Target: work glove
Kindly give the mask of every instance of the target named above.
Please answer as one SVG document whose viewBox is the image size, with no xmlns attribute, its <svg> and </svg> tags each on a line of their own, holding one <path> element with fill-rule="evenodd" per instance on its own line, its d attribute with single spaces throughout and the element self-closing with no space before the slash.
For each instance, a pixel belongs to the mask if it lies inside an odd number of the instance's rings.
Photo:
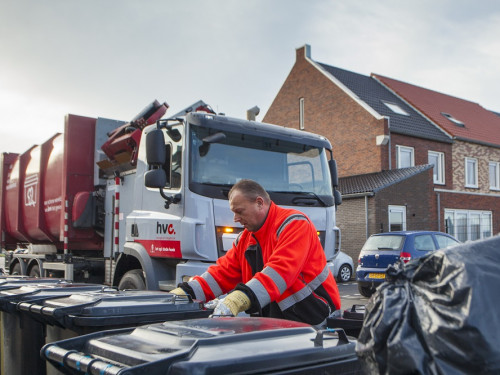
<svg viewBox="0 0 500 375">
<path fill-rule="evenodd" d="M 205 303 L 204 305 L 205 309 L 212 310 L 214 310 L 220 302 L 221 301 L 217 298 L 215 299 L 214 299 Z"/>
<path fill-rule="evenodd" d="M 238 290 L 235 290 L 227 295 L 224 299 L 221 299 L 215 308 L 213 312 L 212 316 L 237 316 L 241 312 L 245 311 L 249 309 L 251 305 L 249 297 L 243 292 Z"/>
<path fill-rule="evenodd" d="M 169 293 L 179 296 L 187 296 L 187 294 L 182 288 L 178 287 L 174 289 L 169 292 Z"/>
</svg>

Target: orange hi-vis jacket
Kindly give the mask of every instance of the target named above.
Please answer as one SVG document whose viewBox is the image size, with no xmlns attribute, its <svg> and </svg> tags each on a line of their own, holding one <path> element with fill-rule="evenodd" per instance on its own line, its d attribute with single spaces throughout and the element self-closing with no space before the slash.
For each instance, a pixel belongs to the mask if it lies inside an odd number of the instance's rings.
<svg viewBox="0 0 500 375">
<path fill-rule="evenodd" d="M 262 227 L 257 232 L 251 232 L 245 229 L 233 243 L 233 247 L 201 276 L 197 276 L 187 284 L 197 300 L 207 301 L 235 289 L 242 290 L 250 297 L 251 307 L 246 313 L 256 313 L 263 316 L 283 318 L 314 324 L 319 324 L 325 320 L 329 314 L 341 306 L 339 292 L 333 276 L 328 268 L 325 255 L 314 226 L 307 216 L 296 210 L 281 208 L 272 202 L 267 217 Z"/>
</svg>

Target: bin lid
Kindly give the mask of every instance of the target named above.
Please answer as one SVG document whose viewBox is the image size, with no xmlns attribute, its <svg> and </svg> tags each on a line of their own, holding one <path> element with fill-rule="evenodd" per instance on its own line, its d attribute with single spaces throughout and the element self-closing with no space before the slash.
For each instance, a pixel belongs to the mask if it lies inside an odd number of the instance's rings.
<svg viewBox="0 0 500 375">
<path fill-rule="evenodd" d="M 70 281 L 54 278 L 40 278 L 25 276 L 15 275 L 10 276 L 0 277 L 0 290 L 11 289 L 18 288 L 23 285 L 38 284 L 42 284 L 46 283 L 48 284 L 66 282 Z"/>
<path fill-rule="evenodd" d="M 209 318 L 167 322 L 139 327 L 132 329 L 106 331 L 48 344 L 42 350 L 42 356 L 54 363 L 61 363 L 65 367 L 71 368 L 77 361 L 80 371 L 90 373 L 105 368 L 112 373 L 128 374 L 140 370 L 149 374 L 166 373 L 172 374 L 241 373 L 250 374 L 276 372 L 288 372 L 301 373 L 297 370 L 319 370 L 329 368 L 336 363 L 342 364 L 345 371 L 349 364 L 354 364 L 351 369 L 359 366 L 354 349 L 356 341 L 351 341 L 344 335 L 333 332 L 318 331 L 306 324 L 285 320 L 269 318 L 237 317 L 235 318 Z"/>
<path fill-rule="evenodd" d="M 0 290 L 0 310 L 3 311 L 11 312 L 16 310 L 16 304 L 22 301 L 27 301 L 40 300 L 68 295 L 77 292 L 81 292 L 93 290 L 100 290 L 105 286 L 98 284 L 74 283 L 67 281 L 60 281 L 53 283 L 35 283 L 14 288 Z"/>
<path fill-rule="evenodd" d="M 108 288 L 97 291 L 81 292 L 62 297 L 45 299 L 39 303 L 23 302 L 18 305 L 18 309 L 39 315 L 47 323 L 69 328 L 79 326 L 105 326 L 114 327 L 128 325 L 135 323 L 144 324 L 163 321 L 200 317 L 207 317 L 211 311 L 205 310 L 202 303 L 187 297 L 177 296 L 170 293 L 159 291 L 133 290 L 119 291 L 115 289 Z M 191 313 L 196 315 L 187 315 Z"/>
</svg>

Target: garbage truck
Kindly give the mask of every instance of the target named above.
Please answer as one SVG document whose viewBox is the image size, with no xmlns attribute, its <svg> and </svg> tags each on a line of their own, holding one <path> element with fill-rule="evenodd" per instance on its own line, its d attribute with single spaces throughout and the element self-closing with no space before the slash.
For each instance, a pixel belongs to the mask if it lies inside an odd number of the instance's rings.
<svg viewBox="0 0 500 375">
<path fill-rule="evenodd" d="M 336 188 L 338 176 L 330 142 L 322 136 L 295 129 L 217 114 L 201 100 L 170 117 L 165 116 L 169 105 L 155 100 L 129 122 L 69 114 L 65 116 L 64 132 L 55 134 L 43 143 L 32 147 L 22 154 L 2 153 L 0 163 L 1 173 L 0 208 L 1 248 L 6 257 L 5 273 L 44 277 L 60 277 L 81 282 L 96 282 L 125 289 L 171 290 L 179 283 L 203 272 L 229 249 L 242 227 L 235 221 L 228 204 L 228 192 L 233 184 L 243 178 L 255 179 L 267 190 L 276 204 L 301 210 L 314 222 L 330 267 L 340 247 L 340 233 L 335 220 L 336 207 L 342 200 Z"/>
</svg>

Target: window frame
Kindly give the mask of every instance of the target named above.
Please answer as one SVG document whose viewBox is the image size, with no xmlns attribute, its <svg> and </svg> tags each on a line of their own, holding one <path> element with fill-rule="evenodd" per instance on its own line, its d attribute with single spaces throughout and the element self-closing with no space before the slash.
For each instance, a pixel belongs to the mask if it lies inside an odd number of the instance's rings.
<svg viewBox="0 0 500 375">
<path fill-rule="evenodd" d="M 445 184 L 445 154 L 442 152 L 428 150 L 428 160 L 429 164 L 432 164 L 429 159 L 431 155 L 432 154 L 436 155 L 438 160 L 437 171 L 436 170 L 436 165 L 434 165 L 433 176 L 433 180 L 434 184 L 438 184 L 443 185 Z M 437 179 L 436 177 L 437 174 Z"/>
<path fill-rule="evenodd" d="M 390 232 L 394 231 L 391 228 L 391 212 L 397 212 L 402 214 L 402 216 L 401 231 L 405 231 L 407 227 L 407 223 L 406 206 L 396 205 L 389 205 L 388 208 L 388 231 Z M 400 230 L 395 230 L 398 231 Z"/>
<path fill-rule="evenodd" d="M 396 164 L 398 169 L 402 168 L 413 167 L 415 166 L 415 154 L 414 147 L 400 145 L 396 145 Z M 400 156 L 402 152 L 410 152 L 411 158 L 411 165 L 409 166 L 402 167 L 401 164 L 401 156 Z"/>
<path fill-rule="evenodd" d="M 405 111 L 401 106 L 395 103 L 388 102 L 382 101 L 382 103 L 394 113 L 397 114 L 405 116 L 410 116 L 410 114 Z"/>
<path fill-rule="evenodd" d="M 445 208 L 444 213 L 445 224 L 448 219 L 451 219 L 452 226 L 445 225 L 445 232 L 451 235 L 460 241 L 463 242 L 474 239 L 481 239 L 488 238 L 493 236 L 493 212 L 491 211 L 451 209 Z M 477 222 L 473 222 L 471 219 L 479 217 L 479 227 Z M 462 224 L 462 228 L 458 227 L 464 219 L 466 224 Z M 473 236 L 474 232 L 479 234 L 479 236 Z"/>
<path fill-rule="evenodd" d="M 452 122 L 456 125 L 461 127 L 465 127 L 465 123 L 457 119 L 450 114 L 449 113 L 441 112 L 441 115 L 448 119 L 448 120 Z"/>
<path fill-rule="evenodd" d="M 478 187 L 478 160 L 477 158 L 465 157 L 465 173 L 464 175 L 465 179 L 464 184 L 466 188 L 473 188 L 477 189 Z M 469 163 L 473 163 L 474 171 L 474 181 L 471 185 L 469 182 Z"/>
<path fill-rule="evenodd" d="M 304 130 L 305 128 L 305 100 L 303 97 L 299 99 L 299 128 L 300 130 Z"/>
<path fill-rule="evenodd" d="M 500 191 L 500 162 L 496 162 L 490 161 L 488 165 L 489 181 L 489 189 L 492 190 L 496 191 Z M 494 185 L 491 184 L 492 178 L 491 167 L 493 166 L 495 170 L 494 183 Z"/>
</svg>

